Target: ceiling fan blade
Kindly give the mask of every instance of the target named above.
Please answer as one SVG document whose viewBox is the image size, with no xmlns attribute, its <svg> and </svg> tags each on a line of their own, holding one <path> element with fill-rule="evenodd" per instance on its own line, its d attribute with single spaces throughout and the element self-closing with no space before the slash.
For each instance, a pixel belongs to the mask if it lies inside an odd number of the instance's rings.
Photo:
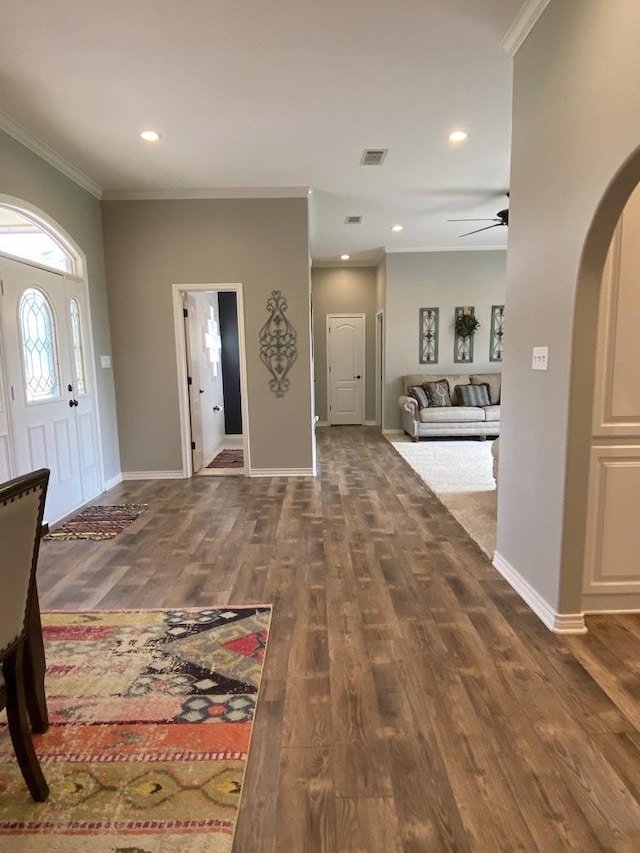
<svg viewBox="0 0 640 853">
<path fill-rule="evenodd" d="M 482 218 L 475 218 L 453 219 L 448 219 L 447 222 L 467 222 L 486 221 L 490 221 L 499 222 L 502 220 L 497 217 L 484 217 Z"/>
<path fill-rule="evenodd" d="M 472 234 L 478 233 L 482 231 L 491 229 L 496 227 L 505 224 L 501 222 L 497 222 L 496 224 L 488 226 L 478 229 L 459 235 L 459 237 L 463 237 L 468 236 Z"/>
</svg>

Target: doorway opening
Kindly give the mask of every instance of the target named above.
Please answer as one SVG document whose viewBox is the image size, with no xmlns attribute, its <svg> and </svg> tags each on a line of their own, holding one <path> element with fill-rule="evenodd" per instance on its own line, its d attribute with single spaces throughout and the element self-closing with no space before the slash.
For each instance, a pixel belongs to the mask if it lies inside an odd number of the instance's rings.
<svg viewBox="0 0 640 853">
<path fill-rule="evenodd" d="M 180 407 L 183 477 L 248 475 L 250 470 L 248 427 L 246 408 L 246 377 L 242 296 L 242 286 L 238 284 L 174 284 L 174 312 Z"/>
</svg>

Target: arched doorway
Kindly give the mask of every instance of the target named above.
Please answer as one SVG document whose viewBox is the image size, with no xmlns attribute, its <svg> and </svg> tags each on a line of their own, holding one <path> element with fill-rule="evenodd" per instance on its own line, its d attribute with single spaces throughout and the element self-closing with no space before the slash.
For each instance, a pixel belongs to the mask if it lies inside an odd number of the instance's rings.
<svg viewBox="0 0 640 853">
<path fill-rule="evenodd" d="M 640 148 L 636 149 L 613 178 L 598 207 L 584 244 L 577 286 L 572 357 L 564 527 L 562 578 L 582 578 L 582 587 L 564 588 L 563 594 L 575 602 L 575 611 L 587 612 L 640 611 L 640 566 L 637 516 L 640 511 L 640 390 L 639 361 L 634 355 L 638 335 L 633 329 L 640 316 L 640 300 L 636 296 L 637 282 L 630 283 L 633 272 L 628 263 L 640 248 Z M 621 266 L 623 254 L 628 262 Z"/>
<path fill-rule="evenodd" d="M 86 283 L 84 255 L 67 234 L 42 212 L 18 199 L 0 195 L 0 270 L 1 290 L 0 323 L 2 342 L 0 365 L 0 478 L 6 479 L 44 466 L 52 470 L 45 514 L 48 521 L 56 521 L 101 492 L 103 477 L 97 414 L 90 310 Z"/>
</svg>

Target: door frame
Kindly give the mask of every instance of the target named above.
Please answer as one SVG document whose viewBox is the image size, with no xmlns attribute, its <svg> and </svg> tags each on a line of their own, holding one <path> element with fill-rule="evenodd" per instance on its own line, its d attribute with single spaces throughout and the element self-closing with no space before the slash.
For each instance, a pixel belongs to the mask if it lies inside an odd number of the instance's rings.
<svg viewBox="0 0 640 853">
<path fill-rule="evenodd" d="M 378 310 L 375 315 L 375 360 L 376 378 L 375 382 L 376 400 L 376 424 L 383 428 L 384 404 L 384 390 L 385 358 L 384 337 L 385 325 L 384 310 Z"/>
<path fill-rule="evenodd" d="M 172 294 L 176 351 L 182 466 L 182 478 L 189 478 L 193 476 L 190 417 L 186 363 L 186 340 L 183 310 L 183 294 L 187 292 L 209 292 L 222 291 L 235 292 L 237 301 L 241 407 L 243 434 L 243 448 L 245 464 L 244 476 L 249 476 L 250 466 L 250 454 L 249 423 L 247 401 L 247 382 L 243 287 L 243 283 L 173 283 Z"/>
<path fill-rule="evenodd" d="M 106 483 L 104 464 L 104 453 L 100 399 L 98 388 L 92 314 L 91 293 L 89 285 L 86 254 L 76 242 L 61 225 L 44 211 L 23 199 L 0 192 L 0 205 L 13 208 L 41 226 L 43 230 L 49 232 L 76 260 L 77 269 L 73 274 L 8 253 L 0 252 L 0 256 L 11 261 L 62 275 L 65 281 L 71 280 L 83 286 L 86 298 L 85 337 L 83 341 L 87 350 L 85 357 L 86 367 L 93 391 L 93 403 L 98 459 L 98 466 L 99 489 L 88 501 L 115 484 L 116 480 Z M 0 348 L 5 386 L 4 391 L 9 430 L 9 447 L 11 454 L 11 463 L 15 474 L 14 424 L 10 411 L 6 372 L 6 357 L 3 347 L 7 344 L 2 340 Z M 68 329 L 65 316 L 65 334 Z"/>
<path fill-rule="evenodd" d="M 362 357 L 362 381 L 361 385 L 362 403 L 362 424 L 366 423 L 366 313 L 354 312 L 326 313 L 325 347 L 326 355 L 326 380 L 327 398 L 326 402 L 327 422 L 331 426 L 331 388 L 329 326 L 330 328 L 330 321 L 339 318 L 360 318 L 363 322 L 362 349 L 361 353 Z"/>
</svg>

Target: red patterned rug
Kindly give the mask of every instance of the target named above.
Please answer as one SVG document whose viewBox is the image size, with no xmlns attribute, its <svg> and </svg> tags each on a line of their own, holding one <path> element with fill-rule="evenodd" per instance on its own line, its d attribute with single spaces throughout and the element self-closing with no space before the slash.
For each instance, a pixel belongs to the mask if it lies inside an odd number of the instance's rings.
<svg viewBox="0 0 640 853">
<path fill-rule="evenodd" d="M 166 853 L 228 853 L 231 848 L 271 616 L 270 606 L 152 611 L 130 611 L 42 614 L 48 667 L 46 685 L 51 726 L 45 734 L 35 736 L 36 749 L 51 790 L 47 803 L 34 804 L 20 775 L 4 720 L 0 728 L 0 849 L 5 853 L 40 851 L 71 853 Z"/>
<path fill-rule="evenodd" d="M 214 459 L 205 467 L 210 468 L 240 468 L 244 466 L 244 457 L 242 449 L 225 449 L 219 452 Z"/>
<path fill-rule="evenodd" d="M 77 539 L 104 540 L 113 538 L 128 527 L 145 511 L 147 504 L 123 504 L 108 506 L 89 506 L 58 527 L 50 531 L 44 538 L 54 540 L 72 540 Z"/>
</svg>

